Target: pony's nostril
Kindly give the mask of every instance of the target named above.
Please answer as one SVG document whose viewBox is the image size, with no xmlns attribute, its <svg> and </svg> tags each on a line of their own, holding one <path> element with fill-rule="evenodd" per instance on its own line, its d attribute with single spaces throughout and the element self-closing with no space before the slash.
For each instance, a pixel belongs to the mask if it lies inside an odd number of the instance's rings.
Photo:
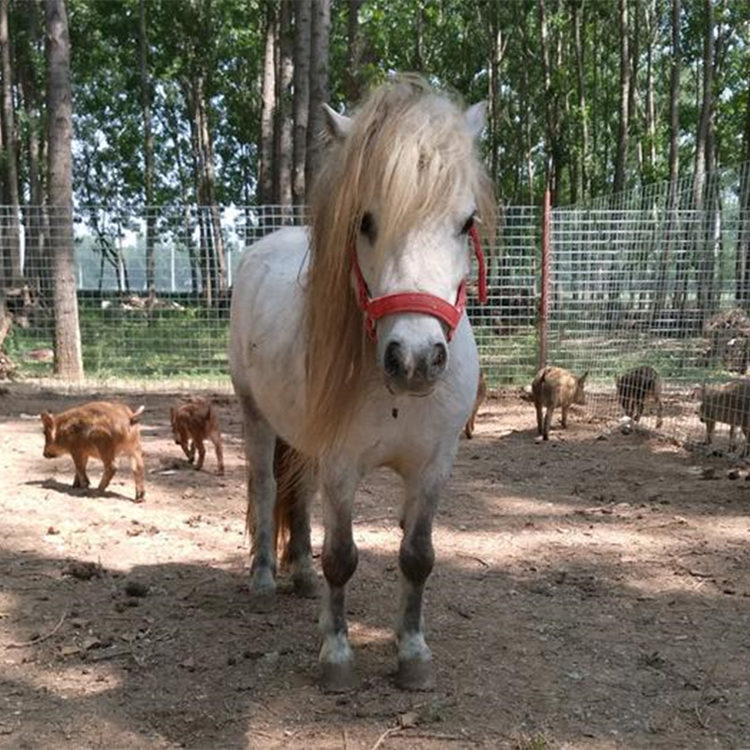
<svg viewBox="0 0 750 750">
<path fill-rule="evenodd" d="M 387 375 L 391 377 L 397 377 L 403 374 L 404 370 L 403 357 L 401 346 L 398 342 L 393 341 L 387 345 L 384 356 L 384 368 Z"/>
<path fill-rule="evenodd" d="M 447 349 L 444 343 L 436 343 L 432 349 L 431 364 L 433 368 L 441 371 L 444 369 L 447 361 Z"/>
</svg>

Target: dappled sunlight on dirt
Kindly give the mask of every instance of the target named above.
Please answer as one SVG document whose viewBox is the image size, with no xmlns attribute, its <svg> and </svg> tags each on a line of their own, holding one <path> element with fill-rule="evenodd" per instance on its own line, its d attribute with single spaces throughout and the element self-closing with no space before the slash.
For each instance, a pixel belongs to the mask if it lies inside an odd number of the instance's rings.
<svg viewBox="0 0 750 750">
<path fill-rule="evenodd" d="M 347 610 L 361 687 L 347 696 L 322 694 L 316 686 L 317 601 L 294 598 L 284 578 L 274 608 L 262 610 L 248 593 L 248 544 L 244 527 L 245 491 L 239 412 L 223 396 L 218 408 L 226 447 L 227 476 L 218 478 L 209 452 L 205 472 L 191 469 L 169 435 L 168 395 L 127 396 L 127 403 L 145 403 L 143 438 L 147 472 L 145 504 L 134 504 L 130 466 L 123 460 L 108 493 L 73 491 L 71 459 L 43 460 L 39 411 L 57 411 L 84 400 L 12 385 L 13 395 L 0 398 L 0 643 L 0 745 L 14 747 L 134 747 L 371 748 L 381 739 L 381 748 L 528 748 L 743 747 L 750 737 L 750 482 L 728 477 L 737 464 L 638 433 L 620 434 L 615 424 L 573 409 L 567 431 L 555 419 L 549 443 L 536 442 L 534 408 L 515 394 L 490 400 L 480 409 L 475 438 L 461 441 L 454 473 L 443 496 L 434 533 L 436 564 L 426 592 L 426 627 L 439 685 L 428 693 L 404 694 L 392 684 L 397 656 L 392 629 L 399 601 L 399 479 L 383 470 L 365 479 L 357 495 L 354 532 L 361 562 L 348 590 Z M 323 538 L 318 508 L 314 509 L 313 542 L 316 556 Z M 92 462 L 91 480 L 99 477 L 99 464 Z"/>
</svg>

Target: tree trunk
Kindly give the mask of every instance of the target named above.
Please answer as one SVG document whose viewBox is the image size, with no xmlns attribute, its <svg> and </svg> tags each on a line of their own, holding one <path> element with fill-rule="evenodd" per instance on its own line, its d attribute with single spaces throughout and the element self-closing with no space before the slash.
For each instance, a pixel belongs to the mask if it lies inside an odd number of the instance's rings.
<svg viewBox="0 0 750 750">
<path fill-rule="evenodd" d="M 348 0 L 347 29 L 347 67 L 345 79 L 345 86 L 346 98 L 349 103 L 357 102 L 361 96 L 361 63 L 363 44 L 359 24 L 359 9 L 365 0 Z"/>
<path fill-rule="evenodd" d="M 216 196 L 216 184 L 215 177 L 213 139 L 208 124 L 208 115 L 206 111 L 207 101 L 203 98 L 202 117 L 204 147 L 206 152 L 205 169 L 206 196 L 209 202 L 212 234 L 212 248 L 213 252 L 212 271 L 217 302 L 226 292 L 226 262 L 220 211 Z"/>
<path fill-rule="evenodd" d="M 291 15 L 292 5 L 288 2 L 282 2 L 280 6 L 279 27 L 278 67 L 276 77 L 276 94 L 277 102 L 274 128 L 275 132 L 274 185 L 274 202 L 284 209 L 292 205 L 292 181 L 291 176 L 293 147 L 292 142 L 292 93 L 293 65 L 292 58 L 293 50 L 292 19 Z"/>
<path fill-rule="evenodd" d="M 554 162 L 556 133 L 555 116 L 555 105 L 553 97 L 550 62 L 549 37 L 546 8 L 546 0 L 539 0 L 539 21 L 541 56 L 544 85 L 544 96 L 546 131 L 546 143 L 545 147 L 546 153 L 546 187 L 550 190 L 552 206 L 556 205 L 556 192 L 557 186 L 553 184 L 553 177 L 555 171 Z"/>
<path fill-rule="evenodd" d="M 581 136 L 579 177 L 580 185 L 580 194 L 583 199 L 588 198 L 590 189 L 589 180 L 589 130 L 585 78 L 584 44 L 581 26 L 581 9 L 578 2 L 573 2 L 573 17 L 578 96 L 578 105 L 580 113 L 580 138 Z"/>
<path fill-rule="evenodd" d="M 21 273 L 20 258 L 19 192 L 16 154 L 15 121 L 12 86 L 13 79 L 8 28 L 8 16 L 9 0 L 0 0 L 0 40 L 2 75 L 2 96 L 3 160 L 8 218 L 3 247 L 3 272 L 5 286 L 19 284 Z M 0 284 L 4 280 L 0 277 Z"/>
<path fill-rule="evenodd" d="M 712 246 L 707 237 L 710 230 L 708 226 L 710 212 L 707 199 L 706 180 L 707 164 L 710 158 L 711 121 L 713 110 L 714 35 L 713 0 L 704 0 L 704 30 L 702 64 L 702 88 L 701 111 L 696 138 L 692 206 L 697 215 L 693 235 L 693 251 L 696 257 L 699 275 L 698 284 L 698 308 L 704 312 L 708 306 L 708 281 L 709 255 Z M 681 295 L 682 309 L 686 304 L 686 290 Z M 686 273 L 683 286 L 687 285 Z"/>
<path fill-rule="evenodd" d="M 740 281 L 737 296 L 739 303 L 746 308 L 750 302 L 750 96 L 746 101 L 743 141 L 744 162 L 739 175 L 740 183 L 740 219 L 738 233 L 737 261 L 738 267 L 737 277 Z"/>
<path fill-rule="evenodd" d="M 269 205 L 273 199 L 273 165 L 274 143 L 274 128 L 276 101 L 275 86 L 276 71 L 275 58 L 277 20 L 275 3 L 269 0 L 267 7 L 264 60 L 261 86 L 262 92 L 259 173 L 259 193 L 258 197 L 260 205 Z"/>
<path fill-rule="evenodd" d="M 188 169 L 184 162 L 183 152 L 180 136 L 180 128 L 177 111 L 172 107 L 167 107 L 165 116 L 175 147 L 175 160 L 182 204 L 181 215 L 181 229 L 184 235 L 184 243 L 188 253 L 191 282 L 191 291 L 196 300 L 199 296 L 199 287 L 197 262 L 193 238 L 194 225 L 190 207 L 189 185 L 190 181 Z"/>
<path fill-rule="evenodd" d="M 618 0 L 618 8 L 620 47 L 620 83 L 619 120 L 613 192 L 618 193 L 625 189 L 627 160 L 629 125 L 628 117 L 629 113 L 628 103 L 630 95 L 630 69 L 628 9 L 627 0 Z"/>
<path fill-rule="evenodd" d="M 148 69 L 148 44 L 145 0 L 139 0 L 139 64 L 144 145 L 144 193 L 146 216 L 146 284 L 150 309 L 156 300 L 156 262 L 155 255 L 156 223 L 154 193 L 154 141 L 152 129 L 152 87 Z"/>
<path fill-rule="evenodd" d="M 672 0 L 672 14 L 671 25 L 672 43 L 670 85 L 669 114 L 670 129 L 669 134 L 669 177 L 670 187 L 675 186 L 679 176 L 679 105 L 681 62 L 682 53 L 681 48 L 680 32 L 681 0 Z"/>
<path fill-rule="evenodd" d="M 76 290 L 72 211 L 72 120 L 70 62 L 70 48 L 65 0 L 46 0 L 47 117 L 48 137 L 48 202 L 50 213 L 50 244 L 53 260 L 55 328 L 55 373 L 69 379 L 80 379 L 83 375 L 82 356 Z"/>
<path fill-rule="evenodd" d="M 308 123 L 306 181 L 308 191 L 313 182 L 319 167 L 321 156 L 321 146 L 320 139 L 323 131 L 324 119 L 322 104 L 329 101 L 329 56 L 330 16 L 330 0 L 312 0 L 311 53 L 310 88 L 310 111 Z"/>
<path fill-rule="evenodd" d="M 679 104 L 681 57 L 680 30 L 681 0 L 672 0 L 671 11 L 671 65 L 669 111 L 669 181 L 666 210 L 666 227 L 663 235 L 668 239 L 663 248 L 661 264 L 657 281 L 652 318 L 652 325 L 656 325 L 666 301 L 668 274 L 673 255 L 673 245 L 679 241 L 679 232 L 676 220 L 677 206 L 677 184 L 679 173 Z M 678 272 L 682 267 L 682 254 L 678 247 Z"/>
<path fill-rule="evenodd" d="M 707 145 L 713 108 L 713 57 L 714 43 L 713 39 L 714 29 L 713 0 L 704 0 L 704 29 L 702 67 L 702 90 L 701 111 L 696 138 L 695 161 L 694 165 L 695 171 L 693 187 L 693 208 L 700 211 L 703 201 L 703 192 L 705 180 Z"/>
<path fill-rule="evenodd" d="M 636 101 L 638 97 L 638 71 L 640 55 L 640 23 L 639 0 L 633 0 L 629 16 L 630 20 L 629 24 L 632 28 L 629 39 L 629 56 L 628 61 L 630 80 L 629 84 L 627 106 L 629 131 L 628 136 L 628 143 L 634 140 L 636 151 L 636 157 L 639 175 L 642 174 L 643 157 L 641 140 L 637 137 L 638 127 L 636 115 Z M 626 152 L 625 171 L 627 172 L 628 161 Z M 631 130 L 633 136 L 631 140 Z"/>
<path fill-rule="evenodd" d="M 293 201 L 295 205 L 305 204 L 306 194 L 305 187 L 305 170 L 309 111 L 311 35 L 311 0 L 295 0 L 295 7 L 293 81 L 294 92 L 293 109 L 294 128 L 293 135 L 293 163 L 292 167 L 293 179 Z"/>
<path fill-rule="evenodd" d="M 490 154 L 490 175 L 493 183 L 497 185 L 499 177 L 499 145 L 498 136 L 500 125 L 500 104 L 499 100 L 500 92 L 499 73 L 507 42 L 507 38 L 503 39 L 502 31 L 499 21 L 499 6 L 495 3 L 489 3 L 486 7 L 487 15 L 485 19 L 489 35 L 488 86 L 489 121 L 488 126 Z"/>
<path fill-rule="evenodd" d="M 204 304 L 209 308 L 213 303 L 213 284 L 210 274 L 209 249 L 210 233 L 205 220 L 205 207 L 208 203 L 205 192 L 204 176 L 205 172 L 203 164 L 205 156 L 202 152 L 200 114 L 198 110 L 198 100 L 194 81 L 186 92 L 185 97 L 189 116 L 193 170 L 193 178 L 195 186 L 196 204 L 196 218 L 198 226 L 199 243 L 197 252 L 194 253 L 195 264 L 199 268 L 201 277 L 201 291 Z"/>
<path fill-rule="evenodd" d="M 34 54 L 31 41 L 40 39 L 39 22 L 36 3 L 30 3 L 26 9 L 25 18 L 27 29 L 25 43 L 19 51 L 18 60 L 19 79 L 22 95 L 23 106 L 27 122 L 27 142 L 25 147 L 28 158 L 27 166 L 29 190 L 29 202 L 24 211 L 25 244 L 26 252 L 24 266 L 24 277 L 33 291 L 45 300 L 51 300 L 51 275 L 45 254 L 44 231 L 44 201 L 41 164 L 42 152 L 40 125 L 40 94 L 37 88 L 34 64 Z"/>
<path fill-rule="evenodd" d="M 412 3 L 412 8 L 415 15 L 414 20 L 413 34 L 414 44 L 412 60 L 412 69 L 416 72 L 423 72 L 424 68 L 424 8 L 421 0 L 416 0 L 418 2 Z"/>
<path fill-rule="evenodd" d="M 534 191 L 535 169 L 533 154 L 533 145 L 531 131 L 531 110 L 528 77 L 528 63 L 530 59 L 529 46 L 528 19 L 526 12 L 519 14 L 520 37 L 522 44 L 523 58 L 521 66 L 520 95 L 522 115 L 523 147 L 527 187 L 527 200 L 529 205 L 534 204 Z"/>
<path fill-rule="evenodd" d="M 206 234 L 206 257 L 205 262 L 207 283 L 210 288 L 209 304 L 217 304 L 226 290 L 226 275 L 223 237 L 221 229 L 220 213 L 216 197 L 213 142 L 209 127 L 208 103 L 205 93 L 205 78 L 199 74 L 195 81 L 195 102 L 198 149 L 201 156 L 200 164 L 202 169 L 200 176 L 202 197 L 207 211 L 204 227 Z"/>
<path fill-rule="evenodd" d="M 646 146 L 644 153 L 646 168 L 645 182 L 649 183 L 653 181 L 656 164 L 656 117 L 655 112 L 653 58 L 654 48 L 657 44 L 658 32 L 658 24 L 656 6 L 656 0 L 648 0 L 647 18 L 647 46 L 645 122 L 646 140 Z"/>
</svg>

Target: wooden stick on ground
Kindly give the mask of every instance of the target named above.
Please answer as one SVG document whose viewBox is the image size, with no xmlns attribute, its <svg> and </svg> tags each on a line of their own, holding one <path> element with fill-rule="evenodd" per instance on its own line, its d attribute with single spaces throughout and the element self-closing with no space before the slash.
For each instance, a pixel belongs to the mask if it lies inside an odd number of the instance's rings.
<svg viewBox="0 0 750 750">
<path fill-rule="evenodd" d="M 26 642 L 12 643 L 6 644 L 5 649 L 17 648 L 21 648 L 35 645 L 51 637 L 59 630 L 67 616 L 67 611 L 64 611 L 58 622 L 52 630 L 46 634 L 37 637 Z"/>
</svg>

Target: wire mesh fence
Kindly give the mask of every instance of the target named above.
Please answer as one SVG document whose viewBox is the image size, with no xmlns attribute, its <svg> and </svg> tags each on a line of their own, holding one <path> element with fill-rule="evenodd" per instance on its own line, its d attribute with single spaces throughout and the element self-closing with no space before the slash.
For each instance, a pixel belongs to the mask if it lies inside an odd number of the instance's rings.
<svg viewBox="0 0 750 750">
<path fill-rule="evenodd" d="M 663 414 L 661 430 L 681 440 L 703 439 L 706 433 L 698 415 L 701 398 L 709 425 L 713 414 L 722 431 L 745 426 L 750 412 L 750 389 L 746 404 L 744 378 L 750 358 L 750 318 L 746 313 L 750 299 L 750 164 L 734 169 L 653 186 L 583 205 L 554 208 L 549 216 L 550 236 L 547 362 L 578 372 L 588 371 L 589 411 L 596 418 L 614 420 L 627 411 L 639 415 L 644 400 L 642 423 L 655 428 L 658 418 L 653 389 L 644 386 L 644 369 L 621 379 L 634 368 L 652 368 L 658 378 Z M 228 311 L 235 268 L 243 252 L 262 236 L 283 225 L 305 223 L 303 210 L 277 206 L 219 207 L 165 206 L 145 211 L 125 208 L 81 207 L 74 211 L 74 268 L 86 382 L 168 389 L 185 384 L 228 389 L 227 364 Z M 492 387 L 529 385 L 538 366 L 542 210 L 535 206 L 503 206 L 495 242 L 485 250 L 488 260 L 489 303 L 480 307 L 472 295 L 467 309 L 474 325 L 484 371 Z M 47 208 L 24 207 L 19 213 L 0 207 L 0 285 L 13 323 L 2 347 L 21 376 L 47 376 L 52 370 L 53 323 L 51 285 L 53 269 L 46 239 L 56 220 Z"/>
<path fill-rule="evenodd" d="M 284 225 L 305 223 L 302 209 L 274 206 L 220 208 L 171 206 L 140 212 L 88 206 L 74 211 L 75 275 L 84 366 L 87 382 L 161 388 L 184 384 L 228 388 L 227 361 L 228 317 L 234 271 L 244 250 L 266 234 Z M 487 374 L 493 385 L 528 381 L 534 372 L 535 277 L 538 213 L 536 207 L 509 207 L 502 212 L 495 244 L 485 250 L 488 261 L 488 305 L 480 307 L 473 297 L 468 304 Z M 54 272 L 49 252 L 37 248 L 38 236 L 56 220 L 49 210 L 27 208 L 22 211 L 15 269 L 6 274 L 5 297 L 15 323 L 4 347 L 22 375 L 46 376 L 52 372 L 53 325 L 51 279 Z M 7 231 L 0 234 L 4 258 L 10 258 L 16 245 Z M 29 219 L 35 216 L 41 231 L 36 235 Z"/>
<path fill-rule="evenodd" d="M 750 319 L 747 315 L 747 265 L 750 216 L 748 198 L 749 164 L 738 168 L 649 187 L 584 206 L 558 208 L 552 211 L 551 295 L 549 321 L 550 361 L 580 372 L 588 370 L 593 412 L 607 418 L 620 415 L 630 400 L 628 389 L 621 385 L 622 398 L 618 400 L 615 379 L 636 368 L 651 367 L 659 376 L 664 404 L 663 430 L 683 442 L 703 439 L 706 430 L 699 421 L 698 407 L 704 383 L 711 387 L 746 375 L 750 351 Z M 750 406 L 734 397 L 734 407 L 723 407 L 721 423 L 741 425 Z M 653 407 L 646 421 L 656 425 L 657 416 Z M 636 388 L 639 399 L 644 389 Z"/>
</svg>

